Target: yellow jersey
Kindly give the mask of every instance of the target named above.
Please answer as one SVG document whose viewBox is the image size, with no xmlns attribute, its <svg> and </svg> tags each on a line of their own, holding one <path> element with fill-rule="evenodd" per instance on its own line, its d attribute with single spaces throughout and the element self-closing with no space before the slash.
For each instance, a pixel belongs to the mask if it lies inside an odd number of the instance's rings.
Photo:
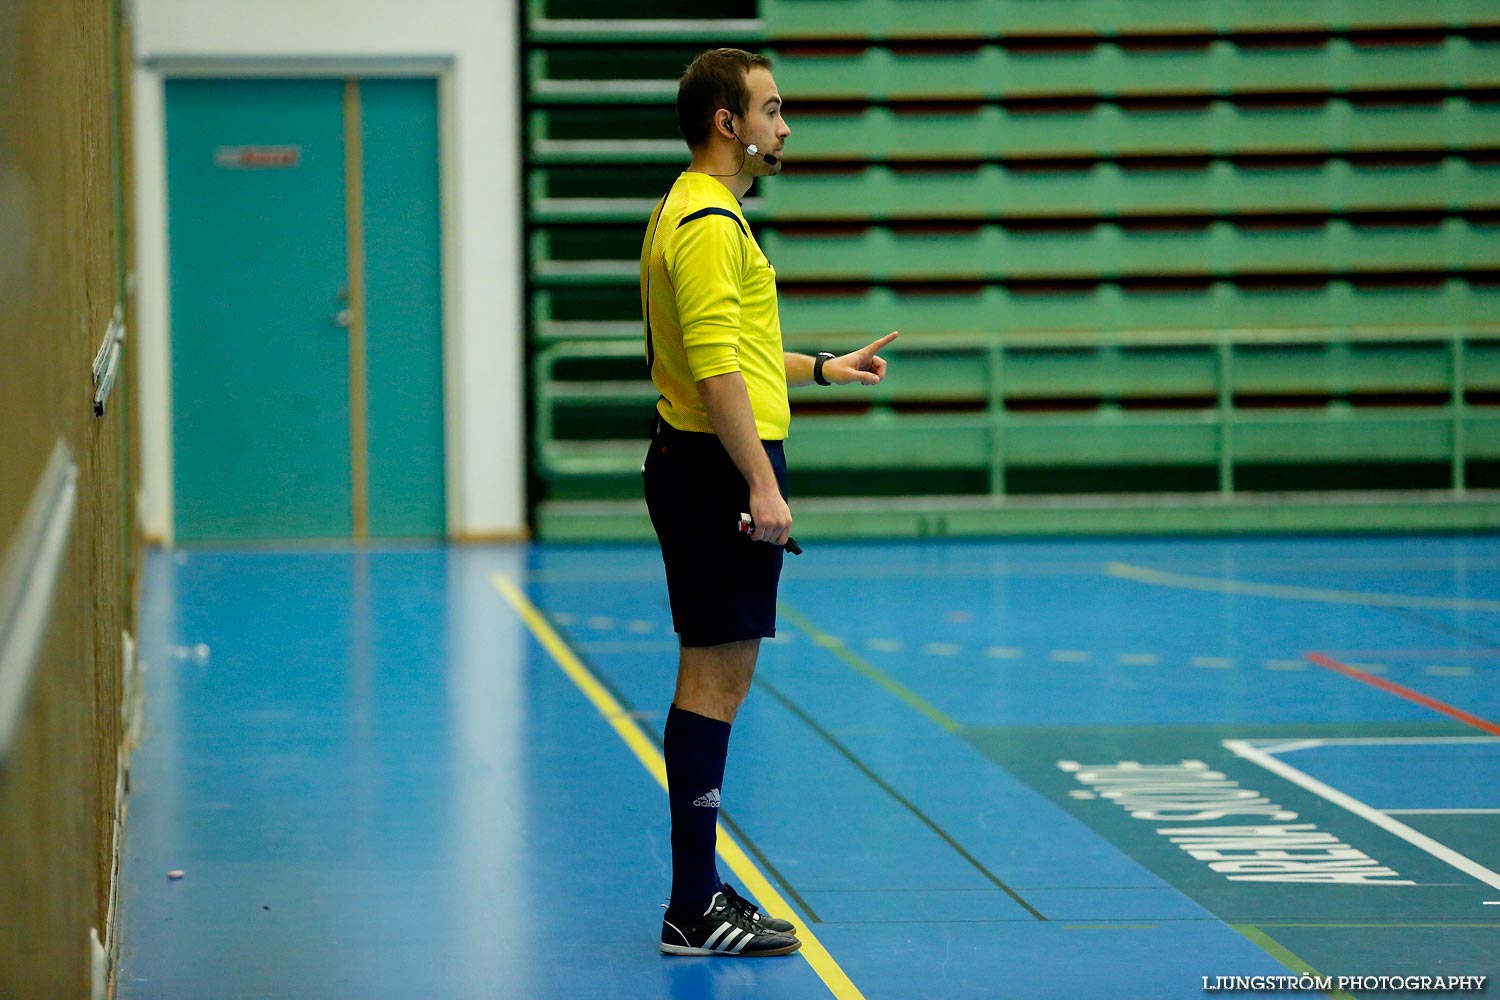
<svg viewBox="0 0 1500 1000">
<path fill-rule="evenodd" d="M 654 211 L 641 251 L 641 296 L 647 355 L 653 381 L 661 395 L 656 410 L 667 423 L 681 431 L 714 432 L 696 383 L 702 379 L 737 371 L 743 374 L 760 439 L 781 440 L 788 436 L 790 415 L 774 270 L 756 242 L 734 196 L 724 185 L 705 173 L 683 172 Z"/>
</svg>

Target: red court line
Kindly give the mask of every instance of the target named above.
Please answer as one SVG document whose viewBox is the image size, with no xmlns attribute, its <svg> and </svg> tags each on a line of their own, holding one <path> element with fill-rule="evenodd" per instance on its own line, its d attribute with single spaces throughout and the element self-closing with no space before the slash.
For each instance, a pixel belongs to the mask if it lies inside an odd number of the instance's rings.
<svg viewBox="0 0 1500 1000">
<path fill-rule="evenodd" d="M 1309 652 L 1304 655 L 1311 662 L 1449 716 L 1488 733 L 1500 735 L 1499 725 L 1411 689 L 1340 662 L 1317 652 Z"/>
</svg>

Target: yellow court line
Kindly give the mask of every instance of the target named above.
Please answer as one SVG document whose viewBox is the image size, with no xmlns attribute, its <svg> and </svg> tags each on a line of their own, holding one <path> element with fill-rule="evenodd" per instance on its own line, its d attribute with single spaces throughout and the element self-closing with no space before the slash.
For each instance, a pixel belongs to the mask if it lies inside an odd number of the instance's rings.
<svg viewBox="0 0 1500 1000">
<path fill-rule="evenodd" d="M 1230 924 L 1231 927 L 1253 942 L 1298 976 L 1308 976 L 1320 979 L 1327 978 L 1257 926 L 1244 924 Z M 1340 988 L 1324 992 L 1332 1000 L 1357 1000 L 1352 995 Z"/>
<path fill-rule="evenodd" d="M 662 755 L 629 714 L 578 658 L 519 587 L 504 574 L 495 573 L 490 580 L 526 624 L 557 665 L 595 707 L 663 789 L 667 789 L 667 778 Z M 799 951 L 837 1000 L 864 1000 L 863 995 L 811 931 L 806 927 L 721 822 L 718 828 L 718 853 L 747 891 L 768 909 L 793 921 L 803 944 Z"/>
<path fill-rule="evenodd" d="M 1375 593 L 1253 582 L 1226 578 L 1179 574 L 1117 562 L 1109 562 L 1106 569 L 1110 576 L 1153 585 L 1236 595 L 1255 596 L 1338 604 L 1432 610 L 1450 610 L 1500 613 L 1500 601 L 1492 600 Z"/>
</svg>

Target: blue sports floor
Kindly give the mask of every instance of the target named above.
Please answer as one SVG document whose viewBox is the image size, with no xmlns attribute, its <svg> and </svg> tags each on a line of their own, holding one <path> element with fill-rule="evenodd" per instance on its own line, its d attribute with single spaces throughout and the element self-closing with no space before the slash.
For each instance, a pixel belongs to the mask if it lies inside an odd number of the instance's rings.
<svg viewBox="0 0 1500 1000">
<path fill-rule="evenodd" d="M 724 791 L 722 874 L 773 912 L 799 920 L 807 946 L 796 956 L 758 960 L 662 958 L 655 949 L 669 873 L 667 811 L 657 748 L 673 685 L 675 646 L 654 547 L 531 546 L 286 552 L 195 550 L 151 555 L 140 647 L 148 664 L 145 734 L 132 762 L 123 887 L 121 999 L 636 998 L 1199 998 L 1226 976 L 1328 976 L 1331 997 L 1407 996 L 1413 991 L 1337 985 L 1337 977 L 1500 975 L 1500 537 L 1408 537 L 837 544 L 805 539 L 807 554 L 787 560 L 779 637 L 764 645 L 755 688 L 735 727 Z"/>
</svg>

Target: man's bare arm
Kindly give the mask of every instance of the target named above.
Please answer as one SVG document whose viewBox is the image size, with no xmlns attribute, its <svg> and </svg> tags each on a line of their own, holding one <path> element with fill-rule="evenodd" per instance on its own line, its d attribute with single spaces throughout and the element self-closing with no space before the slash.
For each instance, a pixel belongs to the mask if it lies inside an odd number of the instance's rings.
<svg viewBox="0 0 1500 1000">
<path fill-rule="evenodd" d="M 752 539 L 784 545 L 790 533 L 792 517 L 758 434 L 746 384 L 740 372 L 731 372 L 701 380 L 697 385 L 715 432 L 750 487 L 750 511 L 755 527 Z"/>
</svg>

